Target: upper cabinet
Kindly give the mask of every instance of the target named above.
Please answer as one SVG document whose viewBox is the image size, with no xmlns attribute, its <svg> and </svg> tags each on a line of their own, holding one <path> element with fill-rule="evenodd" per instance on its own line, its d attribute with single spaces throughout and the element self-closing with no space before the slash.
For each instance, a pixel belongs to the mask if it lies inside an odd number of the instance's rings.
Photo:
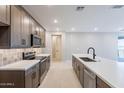
<svg viewBox="0 0 124 93">
<path fill-rule="evenodd" d="M 16 6 L 12 6 L 11 9 L 11 47 L 13 48 L 17 48 L 15 47 L 20 48 L 26 47 L 26 48 L 30 47 L 30 35 L 29 24 L 30 26 L 29 21 L 30 23 L 29 18 L 30 18 L 28 14 L 21 9 L 20 7 Z"/>
<path fill-rule="evenodd" d="M 21 37 L 21 44 L 23 48 L 23 46 L 26 47 L 30 47 L 30 41 L 31 35 L 30 37 L 31 33 L 29 27 L 30 29 L 30 16 L 25 12 L 23 11 L 21 12 L 22 16 L 22 24 Z"/>
<path fill-rule="evenodd" d="M 41 42 L 41 47 L 44 48 L 45 48 L 45 39 L 46 31 L 43 30 L 45 29 L 40 28 L 40 32 Z"/>
<path fill-rule="evenodd" d="M 15 5 L 9 6 L 1 6 L 0 4 L 0 20 L 1 18 L 0 23 L 1 23 L 11 24 L 10 26 L 6 25 L 3 26 L 2 24 L 0 27 L 0 37 L 1 35 L 0 40 L 0 42 L 3 42 L 1 43 L 0 44 L 0 48 L 5 48 L 3 47 L 12 48 L 28 48 L 32 47 L 31 44 L 31 34 L 37 35 L 37 36 L 41 38 L 41 47 L 44 47 L 45 45 L 45 36 L 44 32 L 45 32 L 44 28 L 28 13 L 20 6 L 13 6 Z M 1 17 L 6 17 L 5 19 Z M 4 11 L 1 10 L 6 10 L 6 12 Z M 10 19 L 11 19 L 11 23 L 10 23 Z M 10 11 L 11 9 L 11 13 Z M 10 16 L 11 14 L 11 17 Z"/>
<path fill-rule="evenodd" d="M 11 48 L 16 48 L 17 46 L 17 48 L 21 47 L 22 42 L 20 41 L 22 41 L 21 38 L 22 34 L 21 36 L 22 32 L 21 29 L 22 31 L 22 18 L 21 9 L 19 7 L 11 6 Z"/>
<path fill-rule="evenodd" d="M 41 38 L 41 47 L 44 48 L 45 46 L 45 31 L 46 33 L 45 29 L 42 28 L 36 21 L 31 18 L 30 19 L 30 28 L 31 34 L 37 35 L 37 36 Z"/>
<path fill-rule="evenodd" d="M 8 5 L 0 5 L 0 25 L 4 26 L 5 25 L 10 25 L 10 6 Z"/>
</svg>

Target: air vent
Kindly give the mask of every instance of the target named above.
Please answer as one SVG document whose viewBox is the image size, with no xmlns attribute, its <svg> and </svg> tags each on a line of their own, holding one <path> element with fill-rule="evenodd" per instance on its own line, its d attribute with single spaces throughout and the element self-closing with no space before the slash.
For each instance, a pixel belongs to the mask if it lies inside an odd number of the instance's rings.
<svg viewBox="0 0 124 93">
<path fill-rule="evenodd" d="M 124 7 L 124 5 L 116 5 L 111 8 L 115 9 L 119 9 Z"/>
<path fill-rule="evenodd" d="M 80 6 L 76 7 L 77 12 L 78 11 L 80 11 L 84 10 L 85 7 L 83 6 Z"/>
</svg>

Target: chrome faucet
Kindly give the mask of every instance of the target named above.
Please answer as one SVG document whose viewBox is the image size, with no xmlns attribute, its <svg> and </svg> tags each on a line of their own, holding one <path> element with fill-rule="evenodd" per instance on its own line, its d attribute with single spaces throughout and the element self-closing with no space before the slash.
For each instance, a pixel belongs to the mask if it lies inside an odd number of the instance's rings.
<svg viewBox="0 0 124 93">
<path fill-rule="evenodd" d="M 95 53 L 95 49 L 93 47 L 89 47 L 87 51 L 87 53 L 88 55 L 91 48 L 93 51 L 93 59 L 95 59 L 96 54 Z"/>
</svg>

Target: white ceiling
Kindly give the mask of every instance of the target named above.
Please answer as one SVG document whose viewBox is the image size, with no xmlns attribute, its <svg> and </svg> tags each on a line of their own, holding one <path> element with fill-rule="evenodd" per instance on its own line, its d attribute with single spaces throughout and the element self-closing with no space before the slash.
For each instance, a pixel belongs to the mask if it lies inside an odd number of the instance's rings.
<svg viewBox="0 0 124 93">
<path fill-rule="evenodd" d="M 47 31 L 56 31 L 56 30 L 58 27 L 60 31 L 72 32 L 72 28 L 76 28 L 75 29 L 73 32 L 118 32 L 122 28 L 124 32 L 124 7 L 119 9 L 112 9 L 113 6 L 111 5 L 87 5 L 83 7 L 85 7 L 83 11 L 76 11 L 76 5 L 48 5 L 50 6 L 44 5 L 24 5 L 26 6 L 22 6 L 41 24 Z M 55 18 L 56 19 L 58 20 L 58 23 L 54 24 L 56 23 L 53 22 Z"/>
</svg>

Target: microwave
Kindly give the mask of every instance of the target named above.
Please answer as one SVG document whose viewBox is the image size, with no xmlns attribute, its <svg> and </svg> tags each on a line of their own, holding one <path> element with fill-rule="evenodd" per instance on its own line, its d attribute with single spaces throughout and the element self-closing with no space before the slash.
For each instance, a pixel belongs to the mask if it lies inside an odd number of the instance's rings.
<svg viewBox="0 0 124 93">
<path fill-rule="evenodd" d="M 41 38 L 37 35 L 31 34 L 31 46 L 34 47 L 41 47 Z"/>
</svg>

